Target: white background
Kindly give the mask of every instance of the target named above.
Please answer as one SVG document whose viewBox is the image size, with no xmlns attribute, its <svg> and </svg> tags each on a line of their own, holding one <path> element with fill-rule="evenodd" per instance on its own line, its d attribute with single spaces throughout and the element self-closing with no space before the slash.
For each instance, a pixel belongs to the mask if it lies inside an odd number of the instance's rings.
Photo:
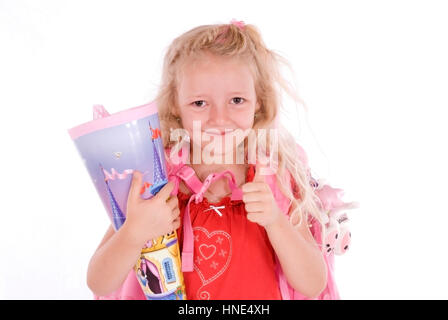
<svg viewBox="0 0 448 320">
<path fill-rule="evenodd" d="M 295 73 L 290 76 L 309 109 L 307 121 L 303 113 L 294 111 L 295 105 L 285 100 L 285 106 L 291 110 L 286 123 L 307 151 L 314 174 L 347 191 L 345 199 L 360 201 L 361 209 L 350 212 L 353 246 L 347 255 L 335 257 L 337 280 L 342 299 L 448 299 L 448 265 L 446 237 L 447 221 L 446 191 L 448 80 L 448 5 L 443 1 L 114 1 L 0 1 L 0 113 L 1 164 L 0 299 L 92 299 L 85 280 L 88 262 L 109 224 L 106 213 L 67 131 L 71 127 L 90 120 L 92 104 L 103 104 L 111 113 L 146 103 L 154 98 L 158 86 L 163 56 L 168 45 L 178 35 L 200 24 L 227 23 L 233 18 L 256 25 L 261 31 L 266 44 L 289 59 Z"/>
</svg>

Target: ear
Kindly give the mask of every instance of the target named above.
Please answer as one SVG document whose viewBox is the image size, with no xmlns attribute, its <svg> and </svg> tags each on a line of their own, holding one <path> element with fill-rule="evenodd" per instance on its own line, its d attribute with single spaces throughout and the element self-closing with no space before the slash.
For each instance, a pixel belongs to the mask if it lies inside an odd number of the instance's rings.
<svg viewBox="0 0 448 320">
<path fill-rule="evenodd" d="M 179 111 L 177 107 L 172 107 L 170 111 L 172 116 L 177 117 L 179 117 Z"/>
<path fill-rule="evenodd" d="M 257 112 L 261 109 L 261 105 L 259 101 L 257 101 L 255 108 L 255 112 Z"/>
</svg>

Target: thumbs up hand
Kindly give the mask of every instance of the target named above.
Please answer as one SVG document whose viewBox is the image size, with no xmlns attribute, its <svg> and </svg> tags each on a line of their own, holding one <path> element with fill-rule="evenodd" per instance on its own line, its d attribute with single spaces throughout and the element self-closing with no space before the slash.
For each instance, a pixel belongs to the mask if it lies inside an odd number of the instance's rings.
<svg viewBox="0 0 448 320">
<path fill-rule="evenodd" d="M 281 211 L 278 207 L 275 199 L 269 186 L 266 182 L 263 173 L 263 166 L 257 162 L 255 175 L 253 181 L 247 183 L 242 186 L 243 196 L 243 201 L 245 204 L 245 208 L 247 212 L 247 219 L 252 222 L 256 223 L 266 228 L 277 221 L 281 214 Z"/>
</svg>

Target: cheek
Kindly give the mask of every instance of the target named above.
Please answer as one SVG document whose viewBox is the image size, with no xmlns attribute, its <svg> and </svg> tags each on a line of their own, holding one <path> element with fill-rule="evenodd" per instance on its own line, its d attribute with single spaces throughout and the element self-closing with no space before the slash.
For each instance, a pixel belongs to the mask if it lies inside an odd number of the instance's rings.
<svg viewBox="0 0 448 320">
<path fill-rule="evenodd" d="M 199 117 L 192 117 L 191 115 L 183 118 L 182 119 L 181 124 L 183 128 L 187 131 L 189 136 L 192 143 L 196 143 L 196 138 L 198 138 L 197 135 L 203 136 L 200 130 L 199 129 L 199 124 L 200 124 L 202 129 L 204 123 L 203 119 L 202 121 Z M 197 131 L 195 137 L 194 126 L 195 124 Z"/>
<path fill-rule="evenodd" d="M 206 118 L 206 114 L 197 113 L 186 110 L 181 110 L 180 113 L 181 123 L 183 128 L 187 130 L 190 134 L 192 136 L 194 125 L 198 126 L 199 123 L 202 127 Z"/>
<path fill-rule="evenodd" d="M 231 116 L 233 120 L 239 128 L 243 130 L 250 129 L 253 127 L 254 119 L 254 112 L 252 109 L 248 109 L 250 110 L 247 110 L 236 112 Z"/>
</svg>

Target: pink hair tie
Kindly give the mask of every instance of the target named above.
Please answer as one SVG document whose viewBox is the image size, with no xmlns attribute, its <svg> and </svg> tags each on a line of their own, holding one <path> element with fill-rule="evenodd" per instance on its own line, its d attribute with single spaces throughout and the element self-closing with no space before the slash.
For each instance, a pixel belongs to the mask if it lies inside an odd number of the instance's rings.
<svg viewBox="0 0 448 320">
<path fill-rule="evenodd" d="M 239 30 L 244 30 L 245 23 L 242 21 L 237 21 L 234 19 L 232 19 L 230 23 L 238 27 L 239 28 L 241 29 Z"/>
</svg>

